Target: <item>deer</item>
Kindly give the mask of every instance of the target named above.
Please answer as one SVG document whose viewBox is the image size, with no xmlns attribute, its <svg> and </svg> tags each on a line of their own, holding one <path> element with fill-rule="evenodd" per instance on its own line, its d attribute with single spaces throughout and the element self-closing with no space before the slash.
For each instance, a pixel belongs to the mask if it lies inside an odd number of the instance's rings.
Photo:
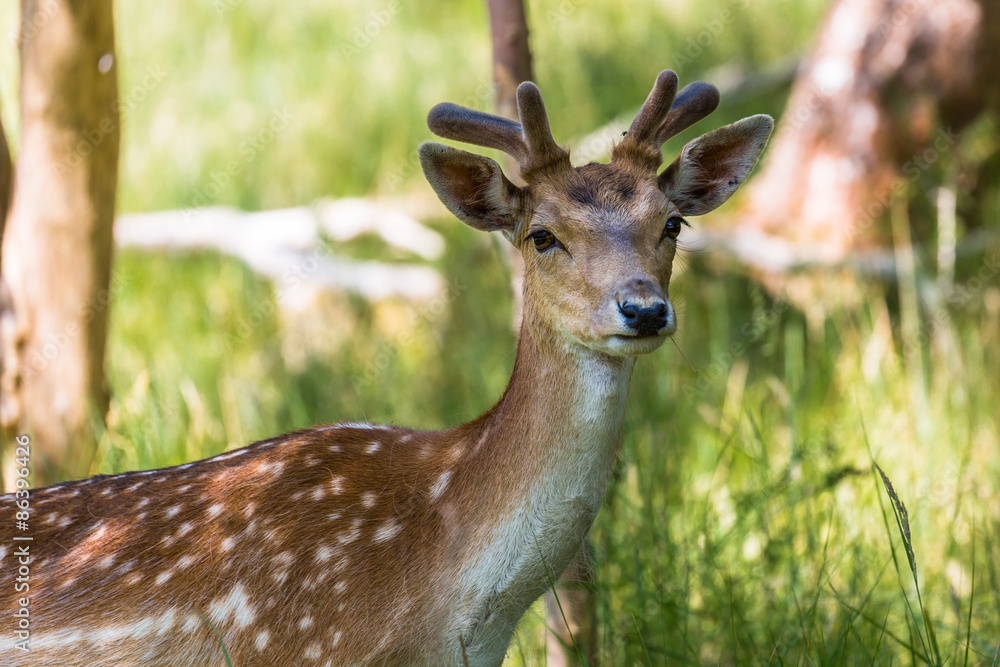
<svg viewBox="0 0 1000 667">
<path fill-rule="evenodd" d="M 580 553 L 603 500 L 616 459 L 632 373 L 637 358 L 659 349 L 678 327 L 668 288 L 679 238 L 690 217 L 708 213 L 726 201 L 747 178 L 767 143 L 774 121 L 758 114 L 693 138 L 662 172 L 662 144 L 710 114 L 719 104 L 719 91 L 708 83 L 694 82 L 679 92 L 676 73 L 664 69 L 608 162 L 572 166 L 568 151 L 554 142 L 539 87 L 528 81 L 517 87 L 518 122 L 445 102 L 430 109 L 427 126 L 440 137 L 512 155 L 525 185 L 512 184 L 494 159 L 431 141 L 418 147 L 423 174 L 447 210 L 476 231 L 499 232 L 525 256 L 524 310 L 510 382 L 500 398 L 484 415 L 440 432 L 358 422 L 329 423 L 275 437 L 206 459 L 166 468 L 97 476 L 3 496 L 0 547 L 3 610 L 30 613 L 27 642 L 15 635 L 11 614 L 0 638 L 3 664 L 72 666 L 125 665 L 199 666 L 403 665 L 496 666 L 502 663 L 520 618 Z M 30 532 L 15 530 L 15 512 L 23 499 L 30 505 Z M 16 573 L 27 576 L 15 591 Z"/>
</svg>

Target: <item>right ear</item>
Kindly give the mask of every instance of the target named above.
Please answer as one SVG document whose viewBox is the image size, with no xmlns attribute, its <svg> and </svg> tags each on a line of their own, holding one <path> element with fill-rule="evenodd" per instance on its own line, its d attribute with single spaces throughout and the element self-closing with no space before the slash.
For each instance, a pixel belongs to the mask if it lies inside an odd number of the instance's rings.
<svg viewBox="0 0 1000 667">
<path fill-rule="evenodd" d="M 510 239 L 513 235 L 521 212 L 524 192 L 506 178 L 498 164 L 493 159 L 436 143 L 428 142 L 420 145 L 418 152 L 423 173 L 443 204 L 457 217 L 469 226 L 482 231 L 501 231 Z"/>
</svg>

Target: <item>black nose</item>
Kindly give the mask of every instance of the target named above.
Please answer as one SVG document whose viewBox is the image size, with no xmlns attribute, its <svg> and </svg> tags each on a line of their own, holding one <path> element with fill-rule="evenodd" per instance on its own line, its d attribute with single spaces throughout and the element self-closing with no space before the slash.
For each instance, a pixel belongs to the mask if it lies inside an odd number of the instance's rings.
<svg viewBox="0 0 1000 667">
<path fill-rule="evenodd" d="M 667 307 L 665 302 L 659 301 L 648 307 L 641 307 L 626 301 L 619 304 L 619 310 L 624 317 L 627 325 L 642 336 L 656 335 L 667 323 Z"/>
</svg>

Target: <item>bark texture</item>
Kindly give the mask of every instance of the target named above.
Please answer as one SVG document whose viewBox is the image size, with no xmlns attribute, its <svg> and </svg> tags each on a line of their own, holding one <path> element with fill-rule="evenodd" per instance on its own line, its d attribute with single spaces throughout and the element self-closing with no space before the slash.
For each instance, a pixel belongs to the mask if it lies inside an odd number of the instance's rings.
<svg viewBox="0 0 1000 667">
<path fill-rule="evenodd" d="M 1 117 L 0 120 L 0 240 L 2 240 L 7 213 L 9 209 L 12 180 L 12 162 Z M 2 264 L 0 264 L 0 270 L 2 270 Z"/>
<path fill-rule="evenodd" d="M 2 267 L 13 310 L 0 328 L 4 357 L 0 411 L 5 429 L 28 433 L 32 442 L 32 467 L 36 485 L 86 474 L 96 438 L 95 426 L 105 418 L 109 400 L 104 371 L 114 210 L 119 148 L 119 121 L 112 0 L 22 0 L 21 63 L 21 138 L 12 203 L 2 247 Z"/>
<path fill-rule="evenodd" d="M 517 121 L 516 92 L 517 86 L 524 81 L 533 80 L 532 60 L 528 40 L 528 28 L 522 0 L 488 0 L 488 4 L 493 50 L 494 79 L 496 86 L 497 113 Z"/>
<path fill-rule="evenodd" d="M 823 26 L 811 56 L 801 67 L 764 168 L 749 192 L 749 211 L 743 223 L 766 233 L 802 245 L 818 247 L 829 262 L 842 261 L 852 251 L 884 245 L 891 240 L 887 213 L 890 200 L 905 193 L 943 154 L 955 151 L 958 133 L 987 109 L 997 109 L 997 82 L 1000 78 L 1000 4 L 993 0 L 837 0 Z"/>
</svg>

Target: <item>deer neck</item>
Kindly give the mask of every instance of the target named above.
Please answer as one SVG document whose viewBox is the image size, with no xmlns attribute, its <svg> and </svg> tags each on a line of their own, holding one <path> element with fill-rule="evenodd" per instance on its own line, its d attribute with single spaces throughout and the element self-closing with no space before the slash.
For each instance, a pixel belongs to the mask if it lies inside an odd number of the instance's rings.
<svg viewBox="0 0 1000 667">
<path fill-rule="evenodd" d="M 467 462 L 472 479 L 490 480 L 489 486 L 471 484 L 478 495 L 478 517 L 488 517 L 475 528 L 458 586 L 467 616 L 460 622 L 472 656 L 503 649 L 518 618 L 544 590 L 550 577 L 554 580 L 580 550 L 603 499 L 616 455 L 634 359 L 610 357 L 560 342 L 552 332 L 532 323 L 526 310 L 514 370 L 506 391 L 496 406 L 473 424 L 478 442 Z M 481 494 L 484 488 L 501 489 L 499 494 Z"/>
<path fill-rule="evenodd" d="M 535 322 L 526 311 L 513 372 L 503 397 L 484 418 L 485 433 L 491 436 L 493 455 L 511 466 L 521 481 L 514 486 L 528 497 L 537 492 L 547 497 L 553 487 L 586 497 L 588 501 L 600 505 L 618 446 L 634 359 L 612 357 L 570 343 Z"/>
</svg>

